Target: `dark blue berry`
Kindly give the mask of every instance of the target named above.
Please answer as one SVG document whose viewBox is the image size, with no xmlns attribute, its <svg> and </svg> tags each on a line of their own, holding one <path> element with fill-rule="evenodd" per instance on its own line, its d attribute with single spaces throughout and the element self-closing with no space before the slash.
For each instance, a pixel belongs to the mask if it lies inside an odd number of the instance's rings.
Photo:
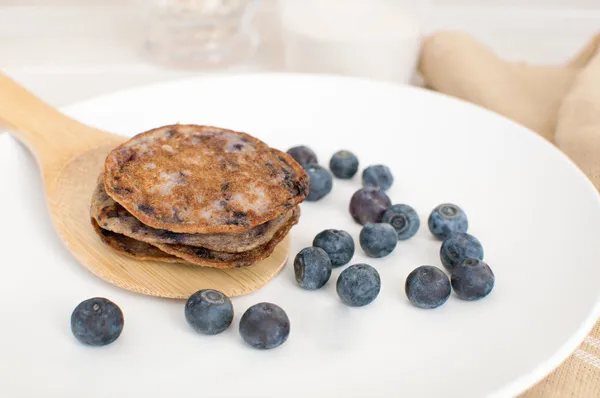
<svg viewBox="0 0 600 398">
<path fill-rule="evenodd" d="M 384 223 L 380 223 L 376 224 L 367 224 L 362 229 L 359 236 L 359 241 L 362 248 L 369 257 L 380 258 L 389 255 L 396 247 L 398 240 L 396 231 L 390 224 Z"/>
<path fill-rule="evenodd" d="M 309 290 L 317 290 L 324 286 L 330 278 L 332 271 L 332 265 L 328 254 L 322 249 L 318 247 L 309 247 L 301 250 L 295 257 L 294 264 L 295 277 L 298 284 L 303 288 Z"/>
<path fill-rule="evenodd" d="M 482 260 L 484 256 L 484 251 L 482 246 L 478 239 L 471 235 L 462 232 L 450 235 L 441 245 L 440 254 L 441 261 L 447 270 L 451 272 L 467 258 L 473 258 Z"/>
<path fill-rule="evenodd" d="M 428 220 L 428 225 L 430 230 L 433 235 L 442 240 L 447 238 L 452 234 L 460 232 L 466 232 L 468 228 L 468 220 L 466 214 L 461 208 L 453 204 L 448 203 L 437 206 L 431 213 Z"/>
<path fill-rule="evenodd" d="M 96 297 L 83 301 L 76 307 L 71 316 L 71 329 L 74 336 L 83 344 L 94 346 L 105 346 L 115 341 L 121 334 L 124 324 L 124 318 L 121 309 L 113 302 L 105 298 Z"/>
<path fill-rule="evenodd" d="M 349 263 L 353 256 L 355 251 L 355 245 L 351 235 L 347 232 L 342 230 L 328 229 L 316 235 L 313 241 L 313 246 L 322 248 L 329 256 L 332 267 L 338 267 Z"/>
<path fill-rule="evenodd" d="M 355 221 L 362 225 L 370 223 L 380 223 L 384 213 L 391 205 L 391 200 L 383 191 L 377 188 L 367 187 L 359 190 L 354 193 L 351 199 L 349 209 L 351 214 Z"/>
<path fill-rule="evenodd" d="M 249 308 L 243 315 L 240 321 L 239 328 L 240 334 L 246 343 L 255 348 L 260 349 L 271 349 L 279 346 L 287 340 L 290 333 L 290 321 L 285 311 L 275 304 L 269 303 L 259 303 Z"/>
<path fill-rule="evenodd" d="M 460 265 L 454 269 L 451 278 L 451 283 L 455 292 L 461 299 L 470 301 L 480 299 L 488 295 L 493 289 L 495 282 L 495 277 L 488 264 L 478 259 L 468 258 Z"/>
<path fill-rule="evenodd" d="M 375 165 L 367 167 L 363 172 L 362 177 L 363 186 L 368 187 L 372 187 L 379 188 L 384 191 L 388 190 L 392 185 L 394 181 L 393 175 L 388 167 L 381 165 Z"/>
<path fill-rule="evenodd" d="M 411 272 L 406 279 L 405 288 L 406 295 L 411 303 L 417 307 L 425 309 L 437 308 L 446 302 L 451 293 L 451 286 L 449 278 L 443 271 L 436 267 L 432 266 L 420 266 Z"/>
<path fill-rule="evenodd" d="M 332 191 L 333 179 L 328 170 L 316 164 L 311 164 L 305 167 L 307 173 L 309 177 L 309 193 L 306 199 L 308 201 L 315 201 L 319 200 L 328 194 Z"/>
<path fill-rule="evenodd" d="M 406 240 L 414 236 L 420 227 L 420 220 L 415 210 L 410 206 L 403 204 L 396 204 L 387 209 L 384 213 L 381 222 L 390 224 L 397 231 L 398 240 Z"/>
<path fill-rule="evenodd" d="M 332 157 L 329 165 L 330 169 L 335 176 L 341 179 L 351 179 L 355 175 L 358 170 L 359 166 L 359 162 L 357 157 L 351 152 L 344 150 L 342 150 L 335 153 Z"/>
<path fill-rule="evenodd" d="M 210 289 L 205 289 L 192 294 L 187 301 L 185 308 L 185 317 L 189 325 L 197 332 L 208 335 L 214 335 L 222 332 L 228 328 L 232 322 L 234 314 L 232 303 L 229 297 L 218 291 Z"/>
<path fill-rule="evenodd" d="M 305 146 L 298 146 L 290 148 L 290 149 L 286 152 L 304 168 L 310 164 L 318 164 L 318 160 L 315 152 L 311 149 Z"/>
<path fill-rule="evenodd" d="M 380 292 L 381 286 L 381 282 L 379 274 L 374 268 L 366 264 L 356 264 L 345 269 L 338 277 L 336 288 L 338 295 L 343 303 L 349 306 L 358 307 L 367 305 L 374 301 Z"/>
</svg>

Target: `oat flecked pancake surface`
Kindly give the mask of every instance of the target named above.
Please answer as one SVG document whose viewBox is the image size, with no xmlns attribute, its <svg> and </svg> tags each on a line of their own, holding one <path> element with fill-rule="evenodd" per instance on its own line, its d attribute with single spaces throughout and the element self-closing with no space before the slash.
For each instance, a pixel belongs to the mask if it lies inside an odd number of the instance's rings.
<svg viewBox="0 0 600 398">
<path fill-rule="evenodd" d="M 165 253 L 156 247 L 149 244 L 132 239 L 123 235 L 112 232 L 101 228 L 93 218 L 91 222 L 95 231 L 104 243 L 113 249 L 120 253 L 139 260 L 148 260 L 173 263 L 187 263 L 187 261 L 175 256 Z"/>
<path fill-rule="evenodd" d="M 208 126 L 186 125 L 173 125 L 158 128 L 138 135 L 113 150 L 106 159 L 104 177 L 106 193 L 142 222 L 150 227 L 182 233 L 227 233 L 247 230 L 269 221 L 290 210 L 305 199 L 308 192 L 308 176 L 299 164 L 288 155 L 270 147 L 261 141 L 244 133 Z"/>
<path fill-rule="evenodd" d="M 265 244 L 247 252 L 239 253 L 229 253 L 213 251 L 202 248 L 179 245 L 169 245 L 157 244 L 156 247 L 165 252 L 181 258 L 192 264 L 206 267 L 225 268 L 243 267 L 252 265 L 265 258 L 271 255 L 276 246 L 283 240 L 290 230 L 298 221 L 300 214 L 300 208 L 296 207 L 293 212 L 293 216 L 286 225 L 279 229 L 271 240 Z"/>
<path fill-rule="evenodd" d="M 173 244 L 200 247 L 216 251 L 229 252 L 241 252 L 248 251 L 265 244 L 271 240 L 279 229 L 283 227 L 293 216 L 292 209 L 272 220 L 245 231 L 230 233 L 197 234 L 179 233 L 153 228 L 142 223 L 105 193 L 103 178 L 101 175 L 98 180 L 98 184 L 93 194 L 90 212 L 92 216 L 103 229 L 127 236 L 136 240 L 152 244 Z"/>
</svg>

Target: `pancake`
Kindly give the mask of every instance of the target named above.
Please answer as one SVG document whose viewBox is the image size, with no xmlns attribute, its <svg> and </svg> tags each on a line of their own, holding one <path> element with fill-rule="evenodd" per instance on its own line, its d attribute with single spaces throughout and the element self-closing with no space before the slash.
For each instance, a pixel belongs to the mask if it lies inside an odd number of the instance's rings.
<svg viewBox="0 0 600 398">
<path fill-rule="evenodd" d="M 174 244 L 206 248 L 211 250 L 225 252 L 242 252 L 251 250 L 270 241 L 278 230 L 284 226 L 293 216 L 293 211 L 289 211 L 272 220 L 246 231 L 231 233 L 198 234 L 178 233 L 165 230 L 154 229 L 142 223 L 106 194 L 102 176 L 100 176 L 92 198 L 91 215 L 103 229 L 132 238 L 136 240 L 152 244 Z"/>
<path fill-rule="evenodd" d="M 157 244 L 156 246 L 163 251 L 181 258 L 192 264 L 206 267 L 223 268 L 229 268 L 249 266 L 271 255 L 276 246 L 283 240 L 290 230 L 298 221 L 300 214 L 299 206 L 293 212 L 293 217 L 286 225 L 277 231 L 272 240 L 265 244 L 247 252 L 239 253 L 229 253 L 213 251 L 201 248 L 179 245 L 169 245 Z"/>
<path fill-rule="evenodd" d="M 104 179 L 106 193 L 146 226 L 178 233 L 230 233 L 243 231 L 259 226 L 287 212 L 306 199 L 309 186 L 308 175 L 292 157 L 268 146 L 261 141 L 247 134 L 208 126 L 186 125 L 178 125 L 156 128 L 138 135 L 111 151 L 105 162 Z"/>
<path fill-rule="evenodd" d="M 102 229 L 94 219 L 91 220 L 93 227 L 104 243 L 122 254 L 141 260 L 149 260 L 176 263 L 184 263 L 207 267 L 225 269 L 249 266 L 271 255 L 276 246 L 283 240 L 290 230 L 298 221 L 300 214 L 300 210 L 298 207 L 293 210 L 291 219 L 281 228 L 275 234 L 272 240 L 261 246 L 249 251 L 241 253 L 229 253 L 214 251 L 202 248 L 179 245 L 163 245 L 159 244 L 155 246 L 144 242 L 137 241 L 126 236 Z"/>
<path fill-rule="evenodd" d="M 102 229 L 93 218 L 91 221 L 95 231 L 104 243 L 116 251 L 120 253 L 139 260 L 148 260 L 172 263 L 188 263 L 184 260 L 172 255 L 170 255 L 149 244 L 132 239 L 123 235 L 114 233 L 110 231 Z"/>
</svg>

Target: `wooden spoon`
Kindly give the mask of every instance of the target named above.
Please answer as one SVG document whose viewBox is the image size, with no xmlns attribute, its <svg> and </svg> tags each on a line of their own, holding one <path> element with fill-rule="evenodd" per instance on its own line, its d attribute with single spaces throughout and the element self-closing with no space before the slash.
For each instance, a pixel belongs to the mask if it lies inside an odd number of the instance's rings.
<svg viewBox="0 0 600 398">
<path fill-rule="evenodd" d="M 126 138 L 96 129 L 69 118 L 42 101 L 5 75 L 0 72 L 0 128 L 8 131 L 25 144 L 34 155 L 42 172 L 46 195 L 55 228 L 64 243 L 79 262 L 97 276 L 114 285 L 137 293 L 168 298 L 187 299 L 192 293 L 205 288 L 217 289 L 229 296 L 243 295 L 261 288 L 283 268 L 289 253 L 289 236 L 278 246 L 270 257 L 250 267 L 227 270 L 222 270 L 186 265 L 137 260 L 118 254 L 104 244 L 96 234 L 90 221 L 89 211 L 92 193 L 108 152 L 113 148 L 123 142 Z"/>
</svg>

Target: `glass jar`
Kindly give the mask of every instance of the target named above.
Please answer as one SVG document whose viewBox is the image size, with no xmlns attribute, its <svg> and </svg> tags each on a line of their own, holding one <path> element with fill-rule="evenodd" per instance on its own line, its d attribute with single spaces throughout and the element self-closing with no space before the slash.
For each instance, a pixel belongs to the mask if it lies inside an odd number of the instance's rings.
<svg viewBox="0 0 600 398">
<path fill-rule="evenodd" d="M 153 61 L 171 66 L 188 68 L 203 67 L 223 67 L 241 63 L 253 54 L 258 44 L 258 37 L 252 23 L 259 0 L 139 0 L 138 5 L 142 22 L 144 36 L 144 53 Z"/>
</svg>

